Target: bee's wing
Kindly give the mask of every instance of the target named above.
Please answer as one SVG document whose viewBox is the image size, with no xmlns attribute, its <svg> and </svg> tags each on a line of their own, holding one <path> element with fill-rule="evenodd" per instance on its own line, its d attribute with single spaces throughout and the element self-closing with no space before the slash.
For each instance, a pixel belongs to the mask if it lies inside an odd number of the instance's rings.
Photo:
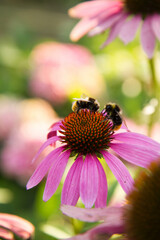
<svg viewBox="0 0 160 240">
<path fill-rule="evenodd" d="M 88 100 L 88 96 L 87 95 L 83 93 L 80 98 L 74 98 L 72 99 L 76 101 L 83 100 Z"/>
<path fill-rule="evenodd" d="M 125 122 L 124 117 L 122 123 L 121 128 L 126 130 L 126 131 L 130 132 L 130 131 L 127 126 L 126 121 Z"/>
</svg>

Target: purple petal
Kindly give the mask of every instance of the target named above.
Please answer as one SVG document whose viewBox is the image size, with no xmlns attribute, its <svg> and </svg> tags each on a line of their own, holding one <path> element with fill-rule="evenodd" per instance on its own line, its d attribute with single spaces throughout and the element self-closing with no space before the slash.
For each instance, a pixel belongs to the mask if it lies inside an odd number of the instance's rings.
<svg viewBox="0 0 160 240">
<path fill-rule="evenodd" d="M 113 1 L 115 2 L 109 1 L 86 1 L 88 2 L 81 3 L 70 9 L 69 10 L 69 15 L 72 17 L 78 18 L 89 17 L 95 16 L 99 14 L 100 14 L 105 11 L 105 12 L 111 8 L 121 6 L 121 5 L 120 1 Z"/>
<path fill-rule="evenodd" d="M 92 30 L 88 33 L 88 36 L 93 36 L 99 34 L 103 32 L 110 27 L 115 23 L 118 21 L 122 14 L 123 13 L 119 12 L 117 13 L 113 13 L 107 16 L 106 14 L 106 20 L 105 18 L 104 22 L 100 23 Z"/>
<path fill-rule="evenodd" d="M 44 149 L 48 146 L 54 143 L 60 139 L 58 136 L 54 136 L 50 138 L 45 142 L 44 143 L 40 148 L 38 152 L 36 154 L 32 161 L 32 163 L 33 163 Z"/>
<path fill-rule="evenodd" d="M 147 58 L 152 58 L 153 56 L 155 46 L 156 42 L 156 39 L 154 33 L 152 29 L 151 21 L 151 17 L 147 17 L 144 21 L 143 26 L 142 24 L 141 35 L 141 42 L 143 49 L 147 55 L 149 57 Z"/>
<path fill-rule="evenodd" d="M 123 209 L 120 207 L 108 207 L 100 209 L 83 209 L 70 206 L 62 206 L 61 209 L 63 213 L 73 218 L 77 218 L 83 221 L 90 221 L 88 222 L 103 220 L 103 218 L 106 222 L 102 223 L 85 233 L 80 235 L 76 235 L 75 237 L 70 238 L 70 240 L 86 240 L 101 239 L 102 237 L 106 240 L 111 238 L 110 237 L 114 234 L 119 234 L 124 233 L 124 228 L 123 215 Z M 105 216 L 105 218 L 102 217 Z"/>
<path fill-rule="evenodd" d="M 109 223 L 102 223 L 86 232 L 87 233 L 80 234 L 73 237 L 66 239 L 69 240 L 98 240 L 103 239 L 107 240 L 111 239 L 111 236 L 115 234 L 120 234 L 124 233 L 124 224 L 121 219 L 120 221 L 114 218 L 114 222 L 113 225 Z M 64 238 L 63 240 L 65 240 Z"/>
<path fill-rule="evenodd" d="M 24 219 L 15 215 L 8 214 L 4 213 L 0 213 L 0 239 L 6 239 L 11 240 L 15 239 L 11 232 L 12 232 L 17 235 L 20 239 L 30 239 L 33 237 L 35 229 L 33 225 L 31 223 Z"/>
<path fill-rule="evenodd" d="M 132 144 L 139 145 L 146 147 L 147 147 L 152 150 L 160 152 L 160 144 L 157 142 L 146 136 L 142 134 L 135 133 L 129 132 L 126 132 L 122 133 L 114 134 L 114 139 L 120 141 Z"/>
<path fill-rule="evenodd" d="M 153 15 L 153 17 L 151 19 L 152 28 L 154 33 L 156 37 L 160 40 L 160 15 L 157 14 Z"/>
<path fill-rule="evenodd" d="M 79 197 L 80 178 L 82 166 L 83 166 L 83 157 L 81 156 L 79 156 L 75 161 L 69 171 L 65 180 L 62 191 L 61 200 L 62 204 L 71 205 L 76 205 L 77 202 Z"/>
<path fill-rule="evenodd" d="M 63 152 L 56 160 L 50 170 L 48 174 L 48 175 L 47 179 L 43 196 L 43 200 L 45 201 L 49 200 L 49 198 L 53 195 L 57 188 L 60 182 L 65 169 L 70 155 L 70 150 L 66 150 L 68 151 Z"/>
<path fill-rule="evenodd" d="M 125 21 L 128 16 L 128 14 L 126 14 L 122 13 L 120 18 L 111 28 L 109 35 L 107 39 L 103 44 L 101 47 L 103 48 L 104 47 L 114 40 L 118 35 Z"/>
<path fill-rule="evenodd" d="M 29 180 L 26 187 L 28 188 L 26 189 L 29 189 L 37 185 L 44 177 L 48 171 L 49 167 L 50 169 L 51 164 L 55 163 L 54 162 L 63 150 L 63 147 L 58 147 L 60 148 L 55 149 L 47 155 L 44 159 L 38 166 Z"/>
<path fill-rule="evenodd" d="M 75 26 L 71 32 L 70 37 L 72 41 L 77 41 L 92 29 L 96 27 L 98 25 L 103 23 L 109 15 L 119 10 L 116 9 L 118 8 L 110 10 L 107 14 L 105 11 L 100 14 L 97 15 L 93 17 L 86 17 L 79 21 L 79 23 Z"/>
<path fill-rule="evenodd" d="M 132 190 L 133 186 L 133 180 L 128 170 L 122 162 L 115 156 L 106 151 L 101 151 L 101 152 L 107 163 L 109 167 L 115 176 L 121 186 L 126 193 L 128 193 Z"/>
<path fill-rule="evenodd" d="M 124 23 L 121 29 L 119 34 L 119 38 L 126 44 L 130 42 L 134 39 L 135 35 L 141 20 L 141 16 L 137 15 L 136 16 L 129 20 Z"/>
<path fill-rule="evenodd" d="M 61 206 L 61 211 L 66 215 L 72 218 L 74 218 L 78 219 L 82 221 L 90 222 L 94 222 L 98 221 L 103 220 L 107 222 L 111 222 L 113 221 L 112 218 L 118 218 L 122 215 L 123 209 L 122 211 L 122 207 L 113 207 L 95 208 L 87 209 L 83 208 L 79 208 L 74 206 L 64 205 Z"/>
<path fill-rule="evenodd" d="M 95 161 L 90 154 L 87 154 L 85 159 L 83 165 L 81 173 L 80 182 L 80 196 L 82 200 L 82 201 L 85 205 L 86 208 L 91 208 L 93 205 L 97 197 L 98 189 L 98 184 L 99 176 L 96 162 Z"/>
<path fill-rule="evenodd" d="M 59 121 L 51 125 L 53 126 L 50 127 L 50 131 L 56 131 L 62 128 L 59 127 L 62 125 L 62 120 Z"/>
<path fill-rule="evenodd" d="M 90 20 L 92 19 L 85 18 L 80 21 L 78 23 L 73 29 L 70 34 L 70 37 L 72 41 L 77 41 L 87 33 L 93 28 L 97 25 L 97 21 L 94 19 Z"/>
<path fill-rule="evenodd" d="M 103 239 L 108 240 L 110 239 L 112 235 L 116 234 L 120 234 L 124 233 L 124 224 L 122 220 L 122 219 L 113 218 L 113 224 L 112 222 L 108 222 L 102 223 L 95 227 L 90 230 L 84 234 L 82 235 L 78 235 L 78 236 L 82 237 L 77 239 L 77 236 L 70 239 L 74 240 L 98 240 Z"/>
<path fill-rule="evenodd" d="M 155 160 L 160 156 L 160 152 L 155 151 L 147 147 L 146 147 L 139 145 L 135 145 L 124 143 L 113 143 L 109 145 L 119 156 L 123 158 L 127 161 L 135 165 L 143 167 L 147 167 L 151 162 Z"/>
<path fill-rule="evenodd" d="M 99 177 L 99 184 L 97 198 L 95 202 L 95 207 L 97 208 L 101 208 L 106 206 L 107 201 L 107 197 L 108 189 L 106 175 L 103 168 L 101 164 L 95 154 L 93 157 L 97 164 L 98 171 Z"/>
</svg>

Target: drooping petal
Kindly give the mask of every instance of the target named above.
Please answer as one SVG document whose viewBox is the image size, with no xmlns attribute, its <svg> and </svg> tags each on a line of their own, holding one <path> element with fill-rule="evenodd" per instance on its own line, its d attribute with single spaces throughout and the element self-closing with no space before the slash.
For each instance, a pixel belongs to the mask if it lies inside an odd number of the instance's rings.
<svg viewBox="0 0 160 240">
<path fill-rule="evenodd" d="M 94 160 L 96 161 L 98 170 L 99 178 L 99 184 L 97 198 L 95 202 L 95 207 L 100 208 L 105 207 L 107 202 L 107 197 L 108 189 L 106 175 L 103 168 L 101 164 L 96 156 L 97 155 L 93 155 Z"/>
<path fill-rule="evenodd" d="M 91 208 L 95 202 L 95 201 L 97 197 L 99 180 L 99 176 L 96 162 L 95 161 L 90 154 L 87 154 L 85 159 L 83 165 L 81 173 L 80 182 L 80 196 L 86 208 Z"/>
<path fill-rule="evenodd" d="M 70 155 L 70 150 L 66 150 L 65 152 L 61 153 L 61 154 L 56 160 L 50 170 L 48 174 L 48 175 L 47 179 L 43 196 L 43 200 L 45 201 L 49 200 L 49 198 L 53 195 L 57 188 L 60 182 L 65 169 Z"/>
<path fill-rule="evenodd" d="M 160 15 L 158 14 L 156 14 L 152 16 L 151 19 L 152 28 L 154 33 L 156 37 L 160 40 Z"/>
<path fill-rule="evenodd" d="M 151 17 L 147 17 L 144 21 L 143 26 L 142 24 L 141 35 L 141 42 L 143 49 L 147 55 L 149 57 L 147 58 L 152 58 L 153 56 L 155 46 L 156 42 L 156 39 L 154 33 L 152 29 L 151 21 Z"/>
<path fill-rule="evenodd" d="M 151 150 L 158 151 L 160 154 L 160 144 L 152 139 L 142 134 L 130 132 L 126 132 L 122 133 L 114 134 L 114 139 L 120 141 L 132 144 L 139 145 L 150 148 Z"/>
<path fill-rule="evenodd" d="M 114 222 L 113 223 L 108 222 L 102 223 L 91 229 L 85 233 L 80 235 L 78 235 L 72 238 L 69 239 L 72 240 L 96 240 L 94 239 L 98 240 L 103 239 L 108 240 L 110 239 L 112 235 L 116 234 L 120 234 L 124 233 L 124 225 L 123 221 L 118 219 L 114 218 Z M 78 237 L 80 238 L 77 238 Z"/>
<path fill-rule="evenodd" d="M 123 210 L 121 209 L 123 208 L 118 206 L 114 207 L 94 208 L 89 209 L 74 207 L 76 206 L 62 205 L 61 207 L 61 211 L 66 215 L 72 218 L 74 218 L 78 219 L 82 221 L 90 222 L 94 222 L 98 221 L 103 220 L 107 222 L 112 222 L 114 218 L 115 218 L 119 219 L 122 215 Z"/>
<path fill-rule="evenodd" d="M 141 16 L 137 15 L 135 16 L 131 19 L 130 19 L 124 23 L 121 29 L 119 34 L 119 38 L 126 44 L 132 41 L 134 38 L 136 34 L 138 28 L 142 19 L 141 20 Z"/>
<path fill-rule="evenodd" d="M 103 24 L 103 23 L 110 14 L 112 14 L 112 11 L 117 11 L 114 9 L 112 10 L 110 10 L 107 14 L 105 11 L 100 14 L 97 15 L 93 17 L 86 17 L 80 20 L 76 26 L 75 26 L 71 32 L 70 37 L 72 41 L 77 41 L 86 34 L 92 29 L 96 27 L 98 25 Z"/>
<path fill-rule="evenodd" d="M 100 0 L 102 1 L 90 1 L 81 3 L 70 9 L 69 10 L 69 15 L 72 17 L 77 18 L 90 17 L 95 16 L 103 12 L 103 11 L 107 12 L 110 8 L 115 7 L 121 6 L 123 4 L 119 1 L 104 1 Z"/>
<path fill-rule="evenodd" d="M 154 150 L 147 147 L 146 147 L 139 145 L 133 145 L 125 143 L 113 143 L 109 145 L 119 156 L 123 158 L 127 161 L 135 165 L 143 167 L 147 167 L 152 161 L 157 159 L 160 155 L 160 153 Z"/>
<path fill-rule="evenodd" d="M 77 41 L 87 33 L 93 28 L 97 25 L 97 23 L 96 19 L 91 19 L 93 20 L 86 18 L 85 18 L 80 21 L 78 23 L 73 29 L 70 34 L 70 39 L 73 41 Z"/>
<path fill-rule="evenodd" d="M 61 125 L 62 125 L 62 120 L 59 121 L 51 125 L 50 129 L 51 131 L 55 131 L 59 130 Z"/>
<path fill-rule="evenodd" d="M 31 239 L 34 233 L 35 228 L 34 227 L 30 222 L 22 218 L 15 215 L 3 213 L 0 213 L 0 239 L 1 237 L 4 239 L 11 239 L 9 240 L 15 239 L 11 232 L 12 232 L 18 236 L 19 238 L 24 239 Z M 3 233 L 3 227 L 6 232 L 4 231 Z M 9 238 L 10 237 L 12 238 Z"/>
<path fill-rule="evenodd" d="M 88 33 L 88 36 L 93 36 L 99 34 L 103 32 L 113 25 L 114 24 L 119 20 L 122 14 L 121 12 L 120 12 L 116 9 L 115 8 L 113 13 L 113 11 L 107 16 L 106 14 L 106 20 L 104 20 L 104 22 L 99 24 L 93 29 Z"/>
<path fill-rule="evenodd" d="M 32 163 L 33 163 L 44 149 L 48 146 L 54 143 L 59 140 L 59 137 L 58 136 L 54 136 L 50 138 L 45 142 L 44 143 L 40 148 L 38 152 L 36 154 L 32 161 Z"/>
<path fill-rule="evenodd" d="M 114 219 L 114 224 L 112 225 L 109 223 L 104 223 L 100 224 L 97 226 L 91 229 L 85 233 L 77 235 L 67 239 L 68 240 L 98 240 L 103 239 L 108 240 L 110 239 L 112 235 L 116 234 L 120 234 L 124 233 L 124 225 L 121 220 L 121 222 L 116 221 L 116 219 Z M 62 239 L 60 240 L 64 240 L 66 239 Z"/>
<path fill-rule="evenodd" d="M 132 190 L 133 186 L 133 182 L 134 182 L 128 170 L 122 162 L 115 156 L 106 151 L 101 151 L 101 152 L 109 167 L 115 176 L 121 186 L 126 193 L 128 193 Z"/>
<path fill-rule="evenodd" d="M 63 120 L 59 121 L 51 125 L 50 130 L 47 136 L 47 140 L 48 139 L 54 136 L 57 136 L 57 131 L 61 129 L 60 126 L 62 125 L 62 121 Z M 55 143 L 51 144 L 54 146 L 55 146 Z"/>
<path fill-rule="evenodd" d="M 100 224 L 83 234 L 77 235 L 71 238 L 68 239 L 72 240 L 84 240 L 102 239 L 102 238 L 106 240 L 111 238 L 110 237 L 114 234 L 120 234 L 124 232 L 124 224 L 122 214 L 122 208 L 118 207 L 111 207 L 105 208 L 99 209 L 101 208 L 95 209 L 79 209 L 75 207 L 69 206 L 62 206 L 61 209 L 64 213 L 74 218 L 74 217 L 84 221 L 89 221 L 89 223 L 91 218 L 92 220 L 90 221 L 95 221 L 102 220 L 101 216 L 105 215 L 106 217 L 105 222 Z"/>
<path fill-rule="evenodd" d="M 57 158 L 63 150 L 63 147 L 58 147 L 60 148 L 55 149 L 46 156 L 43 160 L 38 166 L 31 177 L 30 178 L 28 182 L 26 187 L 28 188 L 26 189 L 29 189 L 37 185 L 44 177 L 48 171 L 52 163 L 53 165 L 54 161 L 56 161 Z"/>
<path fill-rule="evenodd" d="M 71 205 L 76 205 L 77 202 L 80 194 L 80 189 L 79 191 L 80 185 L 80 179 L 81 171 L 83 164 L 83 157 L 81 156 L 79 156 L 75 161 L 69 171 L 66 178 L 63 186 L 61 198 L 61 202 L 62 204 Z"/>
<path fill-rule="evenodd" d="M 101 47 L 103 48 L 104 47 L 114 40 L 118 35 L 125 21 L 128 16 L 128 14 L 122 13 L 121 17 L 120 18 L 111 28 L 109 35 L 107 39 L 102 45 Z"/>
</svg>

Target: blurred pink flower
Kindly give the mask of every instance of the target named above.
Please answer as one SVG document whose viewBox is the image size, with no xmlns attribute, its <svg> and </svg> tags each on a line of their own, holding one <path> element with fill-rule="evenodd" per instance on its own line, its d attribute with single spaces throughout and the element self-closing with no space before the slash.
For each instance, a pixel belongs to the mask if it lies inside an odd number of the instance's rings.
<svg viewBox="0 0 160 240">
<path fill-rule="evenodd" d="M 54 42 L 47 42 L 37 46 L 33 51 L 31 56 L 31 60 L 32 70 L 30 84 L 31 91 L 36 95 L 47 99 L 51 101 L 55 104 L 59 104 L 65 102 L 67 98 L 75 93 L 85 93 L 89 95 L 99 96 L 103 92 L 105 87 L 102 77 L 99 72 L 97 68 L 93 57 L 89 51 L 85 48 L 81 46 L 72 44 L 65 44 Z"/>
<path fill-rule="evenodd" d="M 0 95 L 0 140 L 3 140 L 8 137 L 8 136 L 14 127 L 18 124 L 19 118 L 19 110 L 18 106 L 19 104 L 19 100 L 13 97 L 8 97 L 4 95 Z"/>
<path fill-rule="evenodd" d="M 31 100 L 26 100 L 19 102 L 18 109 L 19 107 L 19 121 L 17 125 L 12 130 L 8 138 L 4 144 L 4 147 L 2 151 L 1 162 L 1 168 L 2 172 L 10 177 L 15 178 L 22 184 L 25 184 L 28 178 L 32 172 L 37 165 L 37 161 L 32 165 L 31 161 L 33 157 L 43 142 L 45 141 L 46 137 L 44 133 L 48 130 L 48 126 L 50 126 L 53 121 L 57 121 L 58 117 L 50 105 L 46 102 L 42 100 L 38 99 L 29 99 Z"/>
<path fill-rule="evenodd" d="M 160 133 L 159 135 L 160 131 L 160 123 L 155 123 L 152 129 L 151 133 L 151 137 L 158 142 L 160 142 Z"/>
<path fill-rule="evenodd" d="M 33 225 L 28 221 L 22 218 L 15 215 L 13 215 L 5 213 L 0 213 L 0 239 L 13 240 L 18 238 L 26 240 L 30 239 L 31 240 L 34 234 L 35 229 Z M 16 238 L 15 236 L 16 234 Z"/>
<path fill-rule="evenodd" d="M 95 0 L 78 4 L 78 5 L 70 9 L 69 12 L 70 16 L 82 19 L 74 28 L 71 33 L 71 40 L 76 41 L 87 33 L 92 36 L 102 33 L 107 29 L 110 28 L 109 36 L 102 46 L 104 47 L 113 41 L 117 36 L 126 44 L 132 41 L 136 34 L 138 28 L 142 23 L 141 34 L 141 44 L 148 58 L 152 58 L 156 42 L 156 38 L 160 41 L 160 27 L 159 29 L 160 21 L 160 7 L 159 1 L 155 0 L 150 1 L 142 0 L 138 1 L 134 0 L 124 0 L 126 1 L 118 0 Z"/>
<path fill-rule="evenodd" d="M 133 187 L 130 193 L 126 197 L 122 205 L 116 206 L 111 206 L 103 208 L 91 209 L 85 209 L 79 208 L 72 206 L 62 205 L 61 208 L 62 212 L 70 217 L 80 219 L 78 220 L 89 222 L 95 222 L 100 221 L 98 225 L 84 233 L 75 236 L 68 239 L 69 240 L 98 240 L 102 239 L 106 240 L 110 239 L 115 234 L 119 234 L 120 239 L 133 240 L 151 240 L 160 239 L 159 223 L 160 221 L 160 210 L 159 206 L 160 202 L 160 190 L 159 186 L 160 178 L 160 164 L 159 159 L 155 162 L 152 162 L 147 170 L 141 172 L 139 176 L 136 179 Z"/>
<path fill-rule="evenodd" d="M 132 188 L 133 180 L 128 170 L 119 158 L 115 156 L 115 152 L 120 157 L 135 165 L 143 167 L 147 167 L 150 162 L 160 156 L 160 144 L 149 138 L 141 134 L 128 132 L 122 132 L 118 133 L 112 130 L 112 122 L 106 119 L 105 110 L 93 112 L 87 109 L 83 109 L 77 113 L 73 112 L 68 115 L 65 119 L 54 124 L 53 125 L 48 135 L 48 139 L 41 147 L 34 159 L 36 159 L 43 150 L 50 145 L 58 141 L 62 145 L 50 152 L 38 166 L 29 180 L 27 184 L 27 190 L 39 184 L 48 171 L 48 175 L 44 192 L 43 200 L 46 201 L 54 194 L 60 182 L 68 162 L 69 158 L 74 156 L 74 162 L 67 175 L 62 192 L 62 204 L 75 205 L 80 197 L 86 208 L 91 208 L 95 203 L 95 207 L 102 207 L 106 206 L 107 194 L 107 183 L 106 176 L 100 161 L 99 158 L 104 158 L 104 159 L 115 176 L 121 186 L 126 193 L 129 193 Z M 109 151 L 113 149 L 113 153 Z"/>
</svg>

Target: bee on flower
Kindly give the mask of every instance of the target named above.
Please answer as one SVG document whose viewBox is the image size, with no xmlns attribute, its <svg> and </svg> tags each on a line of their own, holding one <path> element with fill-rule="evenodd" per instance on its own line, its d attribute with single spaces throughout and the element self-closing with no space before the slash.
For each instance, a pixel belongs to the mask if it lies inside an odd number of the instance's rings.
<svg viewBox="0 0 160 240">
<path fill-rule="evenodd" d="M 131 163 L 146 168 L 152 160 L 160 156 L 160 144 L 146 136 L 137 133 L 133 133 L 125 130 L 122 122 L 120 126 L 123 131 L 117 131 L 115 127 L 115 121 L 112 115 L 106 111 L 106 106 L 101 112 L 99 109 L 99 102 L 93 98 L 83 98 L 79 99 L 76 99 L 72 106 L 72 112 L 62 120 L 53 124 L 48 135 L 48 139 L 41 147 L 34 159 L 35 160 L 47 146 L 54 147 L 56 142 L 60 143 L 60 147 L 55 147 L 40 163 L 29 180 L 27 186 L 27 190 L 39 184 L 48 172 L 46 183 L 43 196 L 43 200 L 46 201 L 54 194 L 60 182 L 66 167 L 69 160 L 74 156 L 74 161 L 68 173 L 63 186 L 61 200 L 62 204 L 71 205 L 75 205 L 80 197 L 86 208 L 90 208 L 94 205 L 96 207 L 102 207 L 106 206 L 107 196 L 107 182 L 106 175 L 100 161 L 104 159 L 125 192 L 128 193 L 131 191 L 133 184 L 133 180 L 129 172 L 124 163 L 119 159 L 122 158 Z M 119 110 L 114 112 L 118 114 Z"/>
</svg>

